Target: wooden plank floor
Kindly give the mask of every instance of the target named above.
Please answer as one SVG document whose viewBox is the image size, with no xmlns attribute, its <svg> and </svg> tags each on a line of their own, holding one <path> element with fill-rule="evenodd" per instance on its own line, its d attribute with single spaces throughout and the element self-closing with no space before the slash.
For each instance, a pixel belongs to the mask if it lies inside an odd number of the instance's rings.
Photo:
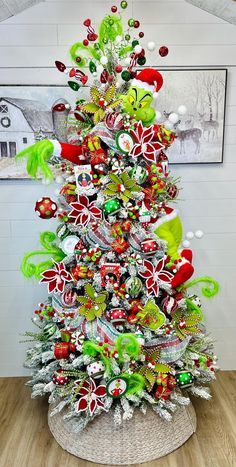
<svg viewBox="0 0 236 467">
<path fill-rule="evenodd" d="M 62 450 L 52 437 L 47 426 L 47 399 L 30 400 L 30 389 L 24 386 L 26 378 L 21 378 L 0 378 L 0 467 L 94 467 L 95 464 L 78 459 Z M 194 399 L 194 405 L 196 409 L 198 421 L 197 433 L 192 436 L 185 445 L 166 457 L 150 463 L 142 464 L 143 467 L 225 467 L 236 466 L 236 371 L 223 371 L 218 374 L 217 380 L 212 386 L 213 399 L 209 402 L 199 399 Z"/>
</svg>

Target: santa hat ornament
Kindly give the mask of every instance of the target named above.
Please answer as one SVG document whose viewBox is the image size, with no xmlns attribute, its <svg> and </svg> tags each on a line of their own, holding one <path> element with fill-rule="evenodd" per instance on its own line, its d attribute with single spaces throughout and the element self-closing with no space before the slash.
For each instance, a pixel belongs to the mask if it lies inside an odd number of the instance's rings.
<svg viewBox="0 0 236 467">
<path fill-rule="evenodd" d="M 163 84 L 163 78 L 161 74 L 157 70 L 150 68 L 146 68 L 139 72 L 136 76 L 137 77 L 132 80 L 132 86 L 134 86 L 140 89 L 142 89 L 153 93 L 153 99 L 157 98 L 158 92 L 161 88 Z"/>
</svg>

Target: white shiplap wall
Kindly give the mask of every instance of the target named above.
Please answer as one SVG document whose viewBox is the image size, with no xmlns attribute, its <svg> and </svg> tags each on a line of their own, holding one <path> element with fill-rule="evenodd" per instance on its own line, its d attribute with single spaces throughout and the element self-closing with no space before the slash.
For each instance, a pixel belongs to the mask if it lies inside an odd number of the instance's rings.
<svg viewBox="0 0 236 467">
<path fill-rule="evenodd" d="M 235 320 L 236 248 L 236 62 L 236 27 L 225 22 L 181 0 L 145 1 L 130 1 L 124 16 L 141 19 L 146 41 L 153 39 L 158 45 L 167 44 L 170 49 L 169 55 L 160 61 L 157 54 L 151 54 L 149 62 L 154 65 L 183 67 L 194 66 L 216 66 L 229 68 L 228 83 L 224 165 L 174 166 L 173 171 L 176 176 L 182 175 L 183 190 L 180 197 L 185 200 L 180 205 L 185 231 L 201 229 L 206 233 L 201 241 L 194 240 L 192 244 L 195 254 L 196 276 L 211 275 L 221 283 L 221 293 L 211 301 L 204 300 L 207 325 L 216 340 L 216 346 L 222 368 L 227 369 L 235 368 L 235 340 L 236 324 Z M 33 281 L 25 281 L 18 269 L 21 257 L 27 251 L 38 247 L 37 241 L 39 232 L 51 228 L 52 222 L 38 220 L 34 213 L 34 201 L 43 195 L 53 194 L 55 187 L 46 187 L 31 181 L 0 181 L 0 301 L 1 311 L 0 344 L 1 351 L 0 368 L 0 375 L 18 375 L 27 374 L 22 365 L 26 346 L 19 343 L 19 334 L 30 328 L 30 319 L 34 308 L 46 295 L 46 288 Z M 64 82 L 64 76 L 52 68 L 55 58 L 70 63 L 66 52 L 71 44 L 82 37 L 80 33 L 82 21 L 89 16 L 97 23 L 113 3 L 109 1 L 57 0 L 48 0 L 0 24 L 0 83 L 41 84 Z"/>
</svg>

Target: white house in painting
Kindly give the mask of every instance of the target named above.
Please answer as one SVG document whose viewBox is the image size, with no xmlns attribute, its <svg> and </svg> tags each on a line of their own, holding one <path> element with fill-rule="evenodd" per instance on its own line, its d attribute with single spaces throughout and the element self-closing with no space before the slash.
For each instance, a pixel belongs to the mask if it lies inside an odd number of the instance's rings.
<svg viewBox="0 0 236 467">
<path fill-rule="evenodd" d="M 43 104 L 37 101 L 7 97 L 0 98 L 0 158 L 5 157 L 14 157 L 17 153 L 41 138 L 49 138 L 54 134 L 52 112 Z"/>
</svg>

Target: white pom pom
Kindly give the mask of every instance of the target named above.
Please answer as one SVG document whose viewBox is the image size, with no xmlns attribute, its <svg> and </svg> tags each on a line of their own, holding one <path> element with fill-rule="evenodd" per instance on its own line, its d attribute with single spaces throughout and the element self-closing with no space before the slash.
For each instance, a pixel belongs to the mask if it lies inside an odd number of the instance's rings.
<svg viewBox="0 0 236 467">
<path fill-rule="evenodd" d="M 174 124 L 178 122 L 179 118 L 178 114 L 173 112 L 173 113 L 170 114 L 168 118 L 171 123 Z"/>
<path fill-rule="evenodd" d="M 155 99 L 157 99 L 159 95 L 158 92 L 154 92 L 153 95 L 153 99 L 157 100 Z"/>
<path fill-rule="evenodd" d="M 55 178 L 55 182 L 58 184 L 59 184 L 63 183 L 64 179 L 61 175 L 59 175 Z"/>
<path fill-rule="evenodd" d="M 122 36 L 118 35 L 117 35 L 115 40 L 117 44 L 121 42 L 122 40 Z"/>
<path fill-rule="evenodd" d="M 189 240 L 193 239 L 194 237 L 194 233 L 192 231 L 188 231 L 186 234 L 186 238 Z"/>
<path fill-rule="evenodd" d="M 181 116 L 182 115 L 186 114 L 187 110 L 186 106 L 184 105 L 180 105 L 178 108 L 178 112 Z"/>
<path fill-rule="evenodd" d="M 154 51 L 156 46 L 155 42 L 151 41 L 149 43 L 148 41 L 147 48 L 149 51 Z"/>
<path fill-rule="evenodd" d="M 168 120 L 164 122 L 164 125 L 166 129 L 172 130 L 173 128 L 173 124 L 169 121 Z"/>
<path fill-rule="evenodd" d="M 108 62 L 108 58 L 105 56 L 101 56 L 100 61 L 100 62 L 102 65 L 106 65 Z"/>
<path fill-rule="evenodd" d="M 189 240 L 185 240 L 182 242 L 182 246 L 185 248 L 191 247 L 190 246 L 190 241 Z"/>
<path fill-rule="evenodd" d="M 202 238 L 204 234 L 203 231 L 199 230 L 198 229 L 195 233 L 195 237 L 199 239 L 201 239 Z"/>
<path fill-rule="evenodd" d="M 142 50 L 142 48 L 139 44 L 134 47 L 134 51 L 136 54 L 140 54 Z"/>
</svg>

